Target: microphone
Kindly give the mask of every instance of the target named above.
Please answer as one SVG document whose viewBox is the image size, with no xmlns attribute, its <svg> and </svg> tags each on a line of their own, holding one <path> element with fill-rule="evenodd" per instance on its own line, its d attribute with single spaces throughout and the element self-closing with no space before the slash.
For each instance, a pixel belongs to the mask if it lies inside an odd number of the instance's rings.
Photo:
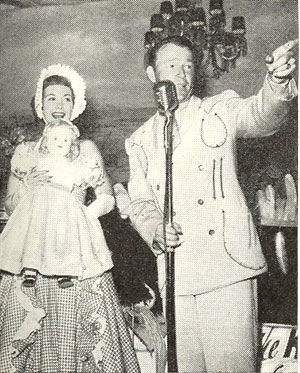
<svg viewBox="0 0 300 373">
<path fill-rule="evenodd" d="M 154 92 L 154 95 L 158 106 L 158 110 L 164 113 L 169 113 L 177 109 L 179 104 L 175 85 L 172 81 L 168 80 L 164 80 L 155 84 L 153 88 Z"/>
</svg>

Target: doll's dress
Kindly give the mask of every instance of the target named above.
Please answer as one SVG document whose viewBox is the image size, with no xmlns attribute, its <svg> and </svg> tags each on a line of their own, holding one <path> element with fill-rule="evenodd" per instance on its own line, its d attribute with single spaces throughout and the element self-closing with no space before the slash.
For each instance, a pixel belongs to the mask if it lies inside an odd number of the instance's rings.
<svg viewBox="0 0 300 373">
<path fill-rule="evenodd" d="M 47 276 L 58 275 L 75 276 L 80 279 L 84 279 L 96 276 L 112 268 L 111 254 L 107 246 L 101 226 L 97 218 L 90 215 L 88 210 L 76 196 L 75 190 L 85 190 L 89 186 L 93 187 L 103 181 L 103 169 L 97 164 L 96 160 L 79 157 L 72 161 L 64 159 L 58 160 L 52 156 L 44 156 L 35 148 L 26 159 L 18 154 L 14 156 L 11 162 L 14 175 L 22 180 L 34 166 L 38 170 L 49 170 L 48 174 L 53 177 L 49 183 L 29 189 L 17 206 L 10 217 L 7 224 L 0 237 L 0 268 L 5 271 L 16 274 L 21 273 L 23 268 L 32 268 Z"/>
</svg>

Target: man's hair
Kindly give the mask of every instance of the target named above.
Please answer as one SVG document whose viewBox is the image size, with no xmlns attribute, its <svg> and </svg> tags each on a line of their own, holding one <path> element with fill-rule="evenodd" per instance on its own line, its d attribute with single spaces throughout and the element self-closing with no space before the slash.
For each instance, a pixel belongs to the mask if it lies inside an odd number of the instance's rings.
<svg viewBox="0 0 300 373">
<path fill-rule="evenodd" d="M 148 49 L 145 57 L 145 69 L 149 66 L 155 67 L 158 51 L 165 45 L 169 44 L 173 44 L 180 47 L 184 48 L 188 48 L 191 52 L 194 57 L 194 50 L 193 45 L 187 38 L 179 36 L 172 36 L 164 39 L 156 43 L 155 47 L 152 47 Z"/>
<path fill-rule="evenodd" d="M 74 104 L 74 102 L 75 98 L 73 89 L 71 83 L 68 79 L 63 76 L 57 75 L 53 75 L 48 77 L 43 81 L 43 93 L 48 86 L 57 85 L 61 85 L 70 88 L 72 95 L 72 100 Z"/>
</svg>

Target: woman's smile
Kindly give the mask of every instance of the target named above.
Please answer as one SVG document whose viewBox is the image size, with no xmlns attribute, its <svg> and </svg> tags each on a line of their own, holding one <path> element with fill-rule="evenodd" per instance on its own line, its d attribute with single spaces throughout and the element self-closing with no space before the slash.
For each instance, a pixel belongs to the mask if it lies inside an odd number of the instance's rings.
<svg viewBox="0 0 300 373">
<path fill-rule="evenodd" d="M 63 112 L 53 112 L 52 114 L 53 118 L 58 119 L 63 119 L 65 117 L 65 113 Z"/>
<path fill-rule="evenodd" d="M 72 113 L 73 107 L 74 105 L 72 97 L 72 92 L 70 88 L 62 85 L 52 85 L 45 88 L 44 92 L 43 101 L 43 116 L 45 121 L 49 123 L 55 119 L 61 119 L 70 120 Z"/>
</svg>

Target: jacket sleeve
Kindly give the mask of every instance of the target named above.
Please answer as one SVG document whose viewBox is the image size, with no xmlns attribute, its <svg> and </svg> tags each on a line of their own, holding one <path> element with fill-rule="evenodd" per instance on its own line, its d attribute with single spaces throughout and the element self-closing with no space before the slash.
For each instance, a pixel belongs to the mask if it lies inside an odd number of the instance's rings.
<svg viewBox="0 0 300 373">
<path fill-rule="evenodd" d="M 130 179 L 128 185 L 128 191 L 131 201 L 126 211 L 134 227 L 149 246 L 155 255 L 162 253 L 162 250 L 154 244 L 153 247 L 153 240 L 158 224 L 163 221 L 163 216 L 158 205 L 155 201 L 155 197 L 152 190 L 151 186 L 147 180 L 147 175 L 148 161 L 142 145 L 138 142 L 133 140 L 134 136 L 125 141 L 126 151 L 129 157 L 130 175 Z"/>
<path fill-rule="evenodd" d="M 252 96 L 246 99 L 242 99 L 236 95 L 232 95 L 227 101 L 232 123 L 235 128 L 237 137 L 259 137 L 272 135 L 278 131 L 281 124 L 287 116 L 289 107 L 289 101 L 297 96 L 297 88 L 294 79 L 292 79 L 280 84 L 273 82 L 269 75 L 265 79 L 263 86 L 256 96 Z"/>
</svg>

